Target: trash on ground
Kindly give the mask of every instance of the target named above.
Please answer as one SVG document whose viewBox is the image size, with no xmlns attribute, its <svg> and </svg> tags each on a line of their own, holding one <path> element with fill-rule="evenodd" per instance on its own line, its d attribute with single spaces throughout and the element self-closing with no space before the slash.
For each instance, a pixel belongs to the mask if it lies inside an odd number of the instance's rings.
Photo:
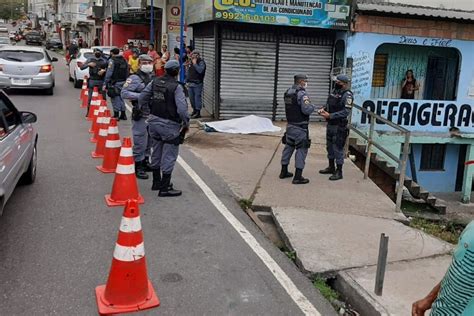
<svg viewBox="0 0 474 316">
<path fill-rule="evenodd" d="M 209 122 L 204 123 L 204 130 L 207 132 L 216 132 L 238 134 L 253 134 L 271 132 L 280 132 L 281 128 L 274 125 L 270 119 L 253 115 L 249 115 L 249 116 L 221 121 Z"/>
</svg>

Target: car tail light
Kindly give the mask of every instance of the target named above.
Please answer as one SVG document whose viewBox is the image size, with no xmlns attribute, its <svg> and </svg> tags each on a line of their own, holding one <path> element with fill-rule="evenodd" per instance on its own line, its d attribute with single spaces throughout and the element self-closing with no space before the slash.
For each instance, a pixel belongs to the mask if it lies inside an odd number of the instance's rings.
<svg viewBox="0 0 474 316">
<path fill-rule="evenodd" d="M 40 72 L 41 73 L 47 73 L 51 72 L 53 68 L 52 65 L 43 65 L 42 67 L 41 65 Z"/>
<path fill-rule="evenodd" d="M 3 65 L 0 65 L 0 72 L 3 72 Z"/>
<path fill-rule="evenodd" d="M 80 61 L 79 62 L 78 60 L 77 65 L 79 68 L 83 67 L 84 63 Z"/>
</svg>

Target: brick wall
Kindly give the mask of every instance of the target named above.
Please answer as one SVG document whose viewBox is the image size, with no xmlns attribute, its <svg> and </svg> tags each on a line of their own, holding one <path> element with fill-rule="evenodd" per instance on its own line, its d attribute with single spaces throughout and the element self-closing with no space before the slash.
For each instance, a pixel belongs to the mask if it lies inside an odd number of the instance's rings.
<svg viewBox="0 0 474 316">
<path fill-rule="evenodd" d="M 474 40 L 474 23 L 460 23 L 436 19 L 430 20 L 407 18 L 377 16 L 357 14 L 351 30 L 354 32 L 365 32 L 387 34 L 438 38 L 467 40 Z"/>
</svg>

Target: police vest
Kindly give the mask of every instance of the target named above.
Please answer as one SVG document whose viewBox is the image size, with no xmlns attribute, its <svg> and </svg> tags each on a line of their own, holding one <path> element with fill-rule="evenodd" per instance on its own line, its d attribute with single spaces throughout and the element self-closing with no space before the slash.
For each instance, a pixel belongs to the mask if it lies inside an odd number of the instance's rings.
<svg viewBox="0 0 474 316">
<path fill-rule="evenodd" d="M 310 116 L 303 113 L 301 109 L 301 105 L 298 104 L 297 95 L 300 88 L 295 85 L 289 89 L 285 92 L 284 97 L 286 117 L 288 123 L 296 123 L 309 122 Z"/>
<path fill-rule="evenodd" d="M 126 81 L 126 80 L 128 76 L 128 65 L 125 59 L 121 56 L 114 56 L 113 58 L 112 56 L 113 64 L 113 73 L 111 79 L 113 83 Z"/>
<path fill-rule="evenodd" d="M 336 91 L 335 89 L 334 93 L 329 95 L 327 103 L 328 107 L 328 113 L 335 113 L 344 110 L 345 106 L 342 97 L 346 92 L 350 92 L 350 90 L 346 90 Z M 348 121 L 346 118 L 339 118 L 337 119 L 330 119 L 328 122 L 329 125 L 347 125 Z"/>
<path fill-rule="evenodd" d="M 154 115 L 158 117 L 181 123 L 182 121 L 177 112 L 177 106 L 175 102 L 175 92 L 178 86 L 176 79 L 168 75 L 161 77 L 157 77 L 153 79 L 152 87 L 153 91 L 152 100 L 152 104 L 150 112 Z"/>
<path fill-rule="evenodd" d="M 205 73 L 206 68 L 203 69 L 205 70 L 201 73 L 200 73 L 195 69 L 194 65 L 191 65 L 188 71 L 188 79 L 187 77 L 188 82 L 197 83 L 202 83 L 204 79 Z M 197 60 L 197 64 L 198 64 L 203 60 L 199 59 Z"/>
<path fill-rule="evenodd" d="M 102 80 L 104 79 L 104 75 L 99 75 L 99 73 L 98 73 L 101 69 L 105 69 L 107 68 L 107 64 L 105 60 L 101 58 L 97 58 L 94 60 L 95 59 L 91 60 L 96 63 L 96 67 L 89 67 L 89 76 L 91 80 Z"/>
</svg>

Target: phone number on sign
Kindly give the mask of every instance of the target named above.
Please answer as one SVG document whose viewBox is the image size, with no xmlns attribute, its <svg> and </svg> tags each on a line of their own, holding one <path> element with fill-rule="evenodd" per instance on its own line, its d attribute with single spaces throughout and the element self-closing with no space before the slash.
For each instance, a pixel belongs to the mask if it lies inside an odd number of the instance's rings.
<svg viewBox="0 0 474 316">
<path fill-rule="evenodd" d="M 216 14 L 216 18 L 220 18 L 228 20 L 252 21 L 258 22 L 275 23 L 276 21 L 276 17 L 272 16 L 266 16 L 256 15 L 237 13 L 222 11 L 224 12 L 217 12 Z"/>
</svg>

